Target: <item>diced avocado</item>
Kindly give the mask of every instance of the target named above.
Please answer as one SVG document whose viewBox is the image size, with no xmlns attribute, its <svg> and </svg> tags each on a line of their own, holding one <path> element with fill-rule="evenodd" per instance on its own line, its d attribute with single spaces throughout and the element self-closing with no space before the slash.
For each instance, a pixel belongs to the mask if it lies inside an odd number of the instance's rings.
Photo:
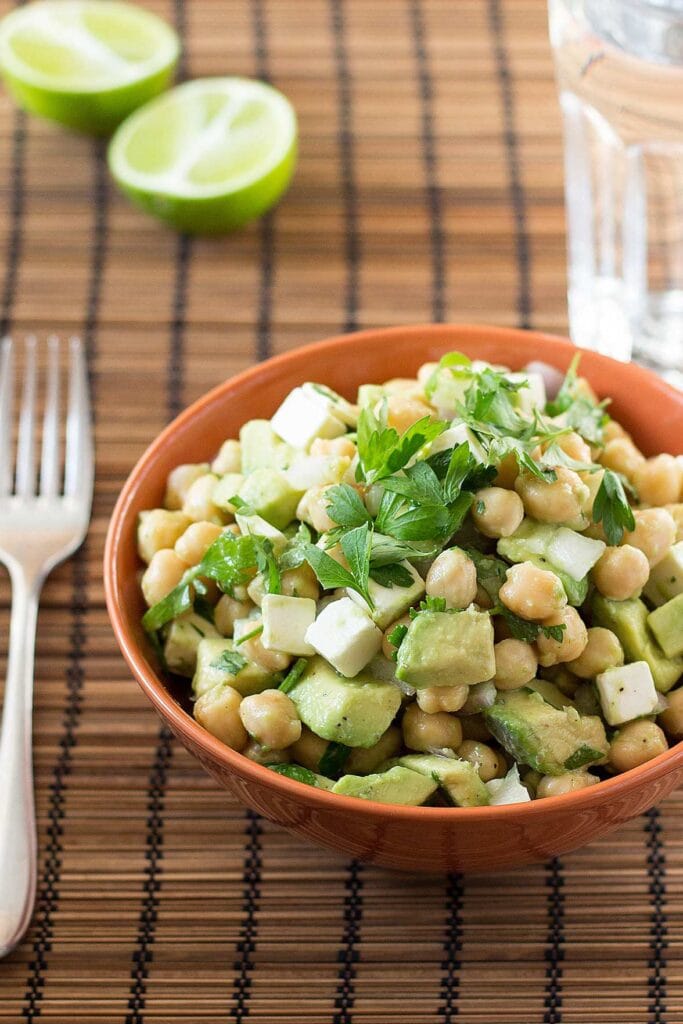
<svg viewBox="0 0 683 1024">
<path fill-rule="evenodd" d="M 192 677 L 195 671 L 199 644 L 205 638 L 222 639 L 213 624 L 203 617 L 194 612 L 189 612 L 171 621 L 164 643 L 164 657 L 169 670 L 177 674 Z"/>
<path fill-rule="evenodd" d="M 397 677 L 417 689 L 435 685 L 475 684 L 492 678 L 495 673 L 494 640 L 493 627 L 489 613 L 475 610 L 472 606 L 460 612 L 422 612 L 413 619 L 399 649 L 397 661 Z"/>
<path fill-rule="evenodd" d="M 683 656 L 667 658 L 651 633 L 648 624 L 648 609 L 642 600 L 636 598 L 618 602 L 596 594 L 592 601 L 593 624 L 603 626 L 613 631 L 620 641 L 625 653 L 626 662 L 646 661 L 650 667 L 656 689 L 662 693 L 668 692 L 683 674 Z"/>
<path fill-rule="evenodd" d="M 237 495 L 244 482 L 245 478 L 243 474 L 239 473 L 228 473 L 221 476 L 214 489 L 212 496 L 212 500 L 215 505 L 223 511 L 234 514 L 237 508 L 232 504 L 231 499 Z"/>
<path fill-rule="evenodd" d="M 665 557 L 655 566 L 651 569 L 649 578 L 644 590 L 645 595 L 654 605 L 660 605 L 683 593 L 683 540 L 673 545 Z"/>
<path fill-rule="evenodd" d="M 392 722 L 401 704 L 401 691 L 391 683 L 381 682 L 364 672 L 351 679 L 339 676 L 323 658 L 315 657 L 310 659 L 306 670 L 289 694 L 297 709 L 302 722 L 314 733 L 322 738 L 354 747 L 371 747 L 376 743 Z"/>
<path fill-rule="evenodd" d="M 431 778 L 400 766 L 396 766 L 384 772 L 366 776 L 346 775 L 337 781 L 332 788 L 333 793 L 386 803 L 410 806 L 418 806 L 424 803 L 437 788 L 437 783 Z"/>
<path fill-rule="evenodd" d="M 566 695 L 562 691 L 556 684 L 551 681 L 543 679 L 534 679 L 526 684 L 527 688 L 539 693 L 546 702 L 558 709 L 575 706 L 571 698 Z"/>
<path fill-rule="evenodd" d="M 218 684 L 227 683 L 245 697 L 279 685 L 281 675 L 270 672 L 254 662 L 248 661 L 240 652 L 239 648 L 235 649 L 233 640 L 212 637 L 199 640 L 196 652 L 196 667 L 192 683 L 193 696 L 197 698 Z"/>
<path fill-rule="evenodd" d="M 242 474 L 247 475 L 258 469 L 268 468 L 281 470 L 288 468 L 297 454 L 293 448 L 278 437 L 272 429 L 270 421 L 256 419 L 245 422 L 240 431 L 240 438 L 242 465 Z"/>
<path fill-rule="evenodd" d="M 467 761 L 430 754 L 414 754 L 404 756 L 398 759 L 398 764 L 435 780 L 444 789 L 455 805 L 464 807 L 487 805 L 490 801 L 488 792 L 475 767 Z"/>
<path fill-rule="evenodd" d="M 542 524 L 526 518 L 516 532 L 509 537 L 500 539 L 497 544 L 497 550 L 500 556 L 514 563 L 528 561 L 540 568 L 554 572 L 561 581 L 570 605 L 577 607 L 584 602 L 588 593 L 588 578 L 575 579 L 554 563 L 549 556 L 549 549 L 553 542 L 557 544 L 556 535 L 559 529 L 548 524 Z"/>
<path fill-rule="evenodd" d="M 255 469 L 245 480 L 238 493 L 240 498 L 257 514 L 281 531 L 295 518 L 296 509 L 303 492 L 293 488 L 283 474 L 271 468 Z"/>
<path fill-rule="evenodd" d="M 501 693 L 493 706 L 484 712 L 486 724 L 493 735 L 516 761 L 526 764 L 543 774 L 558 775 L 570 770 L 601 761 L 607 754 L 609 747 L 602 721 L 598 717 L 582 716 L 573 708 L 558 710 L 543 700 L 540 694 L 524 688 Z"/>
<path fill-rule="evenodd" d="M 334 781 L 293 762 L 292 764 L 279 764 L 271 766 L 272 770 L 291 779 L 322 789 L 331 790 L 334 785 Z"/>
<path fill-rule="evenodd" d="M 371 577 L 368 582 L 368 590 L 374 606 L 371 611 L 364 598 L 351 588 L 347 588 L 347 595 L 355 602 L 368 611 L 374 621 L 379 628 L 384 629 L 392 622 L 399 618 L 425 594 L 425 583 L 419 574 L 408 561 L 403 561 L 399 564 L 413 578 L 413 583 L 406 587 L 396 585 L 390 586 L 384 586 L 378 583 Z"/>
<path fill-rule="evenodd" d="M 663 651 L 667 657 L 673 658 L 683 654 L 683 593 L 681 593 L 648 615 L 648 624 Z"/>
</svg>

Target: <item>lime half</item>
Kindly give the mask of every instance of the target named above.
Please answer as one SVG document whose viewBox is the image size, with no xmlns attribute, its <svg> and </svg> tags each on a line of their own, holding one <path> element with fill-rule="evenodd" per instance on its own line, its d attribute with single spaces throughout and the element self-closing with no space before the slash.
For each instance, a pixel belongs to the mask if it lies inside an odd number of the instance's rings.
<svg viewBox="0 0 683 1024">
<path fill-rule="evenodd" d="M 296 161 L 297 127 L 295 112 L 287 99 L 278 91 L 262 82 L 241 78 L 207 78 L 181 84 L 134 113 L 118 129 L 109 146 L 109 167 L 118 185 L 140 206 L 178 229 L 192 233 L 225 233 L 264 213 L 276 202 L 290 182 Z"/>
<path fill-rule="evenodd" d="M 27 110 L 85 132 L 107 135 L 136 108 L 161 92 L 169 84 L 179 53 L 179 43 L 175 32 L 163 21 L 146 10 L 120 0 L 40 0 L 14 10 L 0 22 L 0 70 L 17 102 Z"/>
</svg>

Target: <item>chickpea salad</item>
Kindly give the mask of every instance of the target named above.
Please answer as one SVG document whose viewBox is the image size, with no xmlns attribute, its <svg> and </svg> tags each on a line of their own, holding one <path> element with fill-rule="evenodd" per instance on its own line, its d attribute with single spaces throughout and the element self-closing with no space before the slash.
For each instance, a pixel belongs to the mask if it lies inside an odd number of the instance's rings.
<svg viewBox="0 0 683 1024">
<path fill-rule="evenodd" d="M 354 404 L 321 383 L 306 382 L 289 393 L 271 419 L 250 419 L 211 462 L 177 466 L 168 477 L 164 506 L 141 513 L 138 530 L 142 590 L 148 609 L 142 621 L 166 671 L 189 680 L 195 720 L 227 746 L 289 778 L 339 794 L 403 805 L 467 806 L 518 803 L 581 789 L 642 764 L 683 738 L 683 571 L 683 457 L 663 454 L 647 459 L 572 363 L 565 377 L 540 362 L 516 372 L 453 352 L 421 367 L 416 377 L 360 386 Z"/>
</svg>

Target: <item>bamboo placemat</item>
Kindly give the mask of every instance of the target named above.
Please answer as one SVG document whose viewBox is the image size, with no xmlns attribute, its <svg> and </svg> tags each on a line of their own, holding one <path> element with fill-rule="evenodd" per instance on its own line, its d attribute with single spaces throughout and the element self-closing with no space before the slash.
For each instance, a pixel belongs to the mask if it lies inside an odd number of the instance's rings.
<svg viewBox="0 0 683 1024">
<path fill-rule="evenodd" d="M 164 732 L 123 665 L 106 620 L 100 567 L 105 526 L 118 490 L 133 462 L 172 414 L 218 381 L 260 358 L 347 328 L 438 319 L 481 321 L 563 330 L 565 323 L 560 135 L 542 0 L 197 0 L 151 3 L 151 7 L 177 24 L 185 42 L 184 76 L 236 73 L 270 78 L 290 95 L 301 118 L 301 162 L 293 188 L 277 212 L 241 234 L 219 241 L 179 239 L 128 206 L 110 187 L 103 146 L 17 114 L 5 94 L 0 97 L 0 330 L 81 332 L 88 344 L 96 399 L 97 487 L 92 528 L 85 548 L 47 582 L 40 618 L 35 729 L 40 851 L 40 894 L 32 927 L 23 945 L 0 966 L 0 1021 L 115 1022 L 326 1024 L 663 1024 L 683 1022 L 683 831 L 680 795 L 588 849 L 512 875 L 411 879 L 352 863 L 306 845 L 233 803 Z M 7 629 L 9 591 L 1 581 L 0 629 Z"/>
</svg>

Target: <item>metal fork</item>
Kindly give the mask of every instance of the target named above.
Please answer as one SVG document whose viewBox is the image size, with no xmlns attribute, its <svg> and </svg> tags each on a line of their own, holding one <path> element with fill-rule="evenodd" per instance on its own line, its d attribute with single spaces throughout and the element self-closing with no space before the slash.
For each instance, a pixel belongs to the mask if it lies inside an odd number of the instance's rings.
<svg viewBox="0 0 683 1024">
<path fill-rule="evenodd" d="M 32 761 L 32 708 L 34 661 L 38 601 L 43 582 L 53 568 L 79 548 L 87 531 L 92 501 L 93 456 L 87 376 L 83 346 L 77 338 L 69 340 L 69 387 L 63 486 L 61 481 L 59 368 L 61 343 L 53 336 L 48 341 L 40 477 L 36 480 L 36 443 L 37 341 L 31 337 L 26 340 L 23 387 L 15 466 L 12 449 L 12 410 L 14 386 L 14 348 L 11 339 L 3 339 L 0 350 L 0 560 L 8 569 L 12 586 L 12 601 L 8 663 L 0 744 L 0 958 L 9 952 L 23 936 L 32 914 L 36 888 L 36 832 Z"/>
</svg>

